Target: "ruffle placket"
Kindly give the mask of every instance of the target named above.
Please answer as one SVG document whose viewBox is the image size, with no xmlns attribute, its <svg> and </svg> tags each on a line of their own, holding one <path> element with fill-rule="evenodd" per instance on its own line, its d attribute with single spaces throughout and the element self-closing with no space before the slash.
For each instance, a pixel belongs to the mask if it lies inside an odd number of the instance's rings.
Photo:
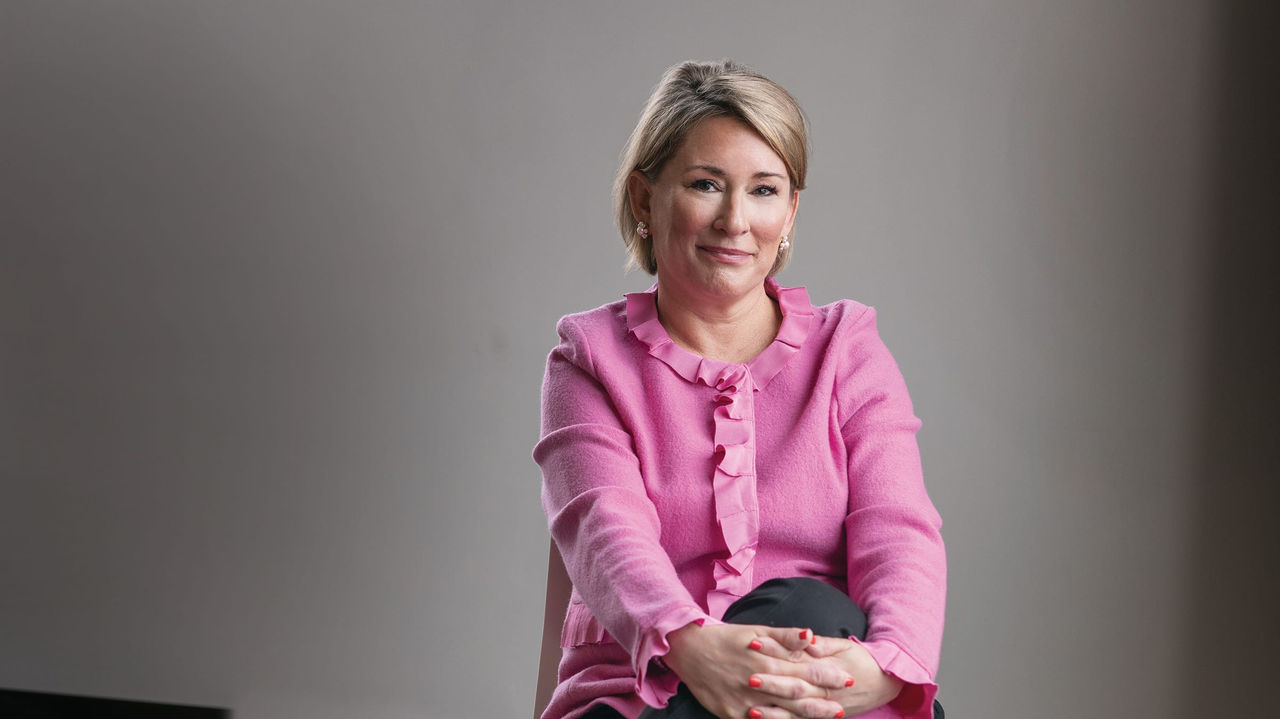
<svg viewBox="0 0 1280 719">
<path fill-rule="evenodd" d="M 759 540 L 759 513 L 757 499 L 754 393 L 764 387 L 782 370 L 788 360 L 797 353 L 810 331 L 814 313 L 805 288 L 782 288 L 771 279 L 766 282 L 766 291 L 779 302 L 784 317 L 774 342 L 749 363 L 732 363 L 700 357 L 674 344 L 658 319 L 655 286 L 650 291 L 626 294 L 626 310 L 629 331 L 648 348 L 650 355 L 665 363 L 687 381 L 703 384 L 715 390 L 709 409 L 713 418 L 713 454 L 715 465 L 712 476 L 714 511 L 725 553 L 716 559 L 713 570 L 715 585 L 705 598 L 709 615 L 721 618 L 728 606 L 754 588 L 753 567 Z"/>
<path fill-rule="evenodd" d="M 753 588 L 753 561 L 757 551 L 759 532 L 759 517 L 755 463 L 754 400 L 751 373 L 745 365 L 735 364 L 724 367 L 710 384 L 716 388 L 713 413 L 716 466 L 712 478 L 716 517 L 727 556 L 715 560 L 714 571 L 715 588 L 707 595 L 708 613 L 720 618 L 730 605 Z"/>
</svg>

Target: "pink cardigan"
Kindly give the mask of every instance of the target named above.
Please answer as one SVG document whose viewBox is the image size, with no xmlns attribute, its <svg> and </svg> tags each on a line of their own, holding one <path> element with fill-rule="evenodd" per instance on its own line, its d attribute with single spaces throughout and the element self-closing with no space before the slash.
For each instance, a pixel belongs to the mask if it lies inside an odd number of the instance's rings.
<svg viewBox="0 0 1280 719">
<path fill-rule="evenodd" d="M 624 300 L 560 320 L 560 343 L 549 356 L 543 391 L 542 438 L 533 453 L 544 474 L 542 501 L 574 588 L 563 629 L 559 683 L 542 719 L 571 719 L 600 701 L 634 717 L 647 705 L 665 706 L 679 678 L 654 660 L 668 652 L 666 634 L 690 622 L 715 623 L 730 603 L 766 580 L 787 576 L 812 576 L 845 591 L 869 614 L 867 648 L 883 669 L 908 683 L 897 700 L 865 717 L 929 717 L 942 638 L 945 598 L 945 557 L 938 514 L 926 493 L 915 435 L 919 426 L 898 367 L 877 334 L 874 310 L 849 300 L 813 308 L 804 288 L 782 288 L 769 279 L 766 290 L 779 302 L 784 318 L 774 343 L 745 365 L 698 357 L 673 343 L 658 320 L 654 291 L 628 294 Z"/>
</svg>

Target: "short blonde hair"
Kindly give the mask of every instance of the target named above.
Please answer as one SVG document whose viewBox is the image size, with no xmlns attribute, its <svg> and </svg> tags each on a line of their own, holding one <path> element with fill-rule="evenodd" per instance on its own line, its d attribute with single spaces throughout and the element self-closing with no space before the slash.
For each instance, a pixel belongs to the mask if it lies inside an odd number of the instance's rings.
<svg viewBox="0 0 1280 719">
<path fill-rule="evenodd" d="M 636 231 L 637 219 L 632 211 L 627 187 L 629 175 L 638 170 L 652 181 L 656 180 L 667 160 L 677 152 L 687 136 L 698 123 L 711 117 L 728 116 L 739 120 L 756 131 L 782 159 L 788 170 L 792 192 L 804 189 L 808 154 L 808 122 L 800 106 L 793 96 L 776 83 L 746 67 L 728 60 L 715 62 L 686 61 L 668 69 L 650 97 L 626 145 L 613 190 L 613 198 L 619 231 L 630 254 L 630 262 L 650 274 L 656 274 L 657 267 L 651 238 L 641 238 Z M 791 251 L 779 252 L 770 275 L 777 274 L 789 260 Z"/>
</svg>

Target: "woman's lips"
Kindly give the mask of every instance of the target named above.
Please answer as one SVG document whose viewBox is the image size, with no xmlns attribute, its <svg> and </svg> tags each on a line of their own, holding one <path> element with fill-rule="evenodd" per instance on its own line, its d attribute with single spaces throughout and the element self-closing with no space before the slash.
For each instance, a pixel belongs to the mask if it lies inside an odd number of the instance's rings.
<svg viewBox="0 0 1280 719">
<path fill-rule="evenodd" d="M 741 264 L 749 261 L 752 255 L 748 252 L 731 248 L 712 246 L 699 246 L 698 250 L 717 261 L 733 264 Z"/>
</svg>

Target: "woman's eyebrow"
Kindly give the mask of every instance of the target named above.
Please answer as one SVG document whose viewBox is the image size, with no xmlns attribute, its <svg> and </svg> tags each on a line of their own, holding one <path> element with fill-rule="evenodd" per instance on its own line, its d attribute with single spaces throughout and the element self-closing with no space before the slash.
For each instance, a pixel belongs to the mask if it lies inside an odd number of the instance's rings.
<svg viewBox="0 0 1280 719">
<path fill-rule="evenodd" d="M 723 177 L 727 174 L 724 170 L 716 166 L 708 165 L 699 164 L 689 166 L 685 171 L 698 170 L 702 170 L 715 175 Z M 787 176 L 779 173 L 760 171 L 753 175 L 754 178 L 774 178 L 787 179 Z"/>
</svg>

